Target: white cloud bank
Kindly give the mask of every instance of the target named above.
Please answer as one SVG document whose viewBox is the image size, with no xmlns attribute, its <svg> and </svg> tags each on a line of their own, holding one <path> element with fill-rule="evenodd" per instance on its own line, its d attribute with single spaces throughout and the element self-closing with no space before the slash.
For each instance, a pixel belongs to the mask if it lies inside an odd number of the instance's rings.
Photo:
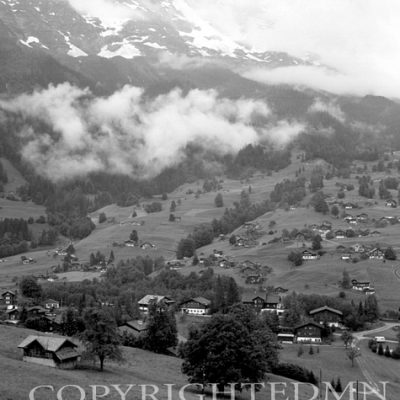
<svg viewBox="0 0 400 400">
<path fill-rule="evenodd" d="M 335 93 L 374 94 L 400 98 L 400 43 L 399 36 L 400 2 L 395 0 L 254 0 L 250 2 L 246 0 L 185 0 L 206 20 L 225 34 L 248 47 L 258 51 L 284 51 L 301 58 L 311 55 L 330 68 L 304 67 L 281 68 L 275 71 L 266 69 L 247 72 L 246 76 L 267 83 L 286 83 L 303 85 Z"/>
<path fill-rule="evenodd" d="M 193 90 L 184 95 L 179 89 L 151 100 L 145 98 L 142 89 L 126 86 L 109 97 L 93 98 L 88 90 L 81 90 L 67 83 L 36 92 L 31 95 L 25 94 L 6 102 L 0 102 L 0 108 L 45 122 L 54 130 L 55 136 L 43 131 L 34 131 L 30 124 L 20 133 L 25 144 L 22 151 L 23 157 L 33 165 L 38 172 L 54 180 L 76 176 L 98 171 L 104 171 L 142 177 L 153 176 L 166 167 L 176 164 L 184 157 L 184 150 L 188 143 L 198 143 L 204 147 L 221 153 L 237 151 L 248 144 L 268 140 L 282 145 L 302 131 L 302 124 L 285 122 L 271 123 L 261 130 L 256 129 L 251 125 L 255 117 L 272 120 L 268 106 L 263 102 L 246 99 L 232 100 L 219 97 L 216 91 Z"/>
</svg>

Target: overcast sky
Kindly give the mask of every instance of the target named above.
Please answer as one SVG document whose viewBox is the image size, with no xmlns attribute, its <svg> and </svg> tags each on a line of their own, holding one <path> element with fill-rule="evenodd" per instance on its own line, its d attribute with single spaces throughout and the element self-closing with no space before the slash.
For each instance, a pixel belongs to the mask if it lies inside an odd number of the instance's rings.
<svg viewBox="0 0 400 400">
<path fill-rule="evenodd" d="M 319 59 L 320 63 L 331 69 L 296 67 L 271 71 L 263 68 L 244 72 L 249 78 L 272 83 L 298 83 L 339 93 L 347 92 L 361 95 L 369 93 L 400 97 L 400 1 L 396 0 L 170 0 L 187 3 L 196 10 L 197 14 L 220 31 L 239 42 L 260 51 L 284 51 L 298 57 L 305 57 L 308 53 Z M 107 15 L 125 15 L 117 6 L 109 7 L 111 0 L 68 0 L 78 7 Z M 139 19 L 144 15 L 132 12 L 132 16 Z"/>
</svg>

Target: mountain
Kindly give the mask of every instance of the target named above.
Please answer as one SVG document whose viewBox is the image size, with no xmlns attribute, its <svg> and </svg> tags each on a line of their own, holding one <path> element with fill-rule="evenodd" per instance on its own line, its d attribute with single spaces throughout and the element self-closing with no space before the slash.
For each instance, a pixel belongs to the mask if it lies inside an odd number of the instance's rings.
<svg viewBox="0 0 400 400">
<path fill-rule="evenodd" d="M 286 65 L 296 65 L 308 62 L 281 52 L 258 53 L 237 43 L 213 28 L 207 22 L 196 16 L 195 12 L 182 0 L 167 0 L 160 2 L 148 0 L 113 0 L 119 12 L 117 17 L 113 16 L 100 18 L 75 9 L 65 0 L 0 0 L 0 54 L 5 63 L 0 74 L 0 91 L 11 93 L 20 92 L 51 83 L 56 84 L 66 80 L 81 86 L 87 86 L 100 93 L 113 91 L 125 84 L 131 84 L 146 87 L 167 82 L 165 87 L 170 87 L 169 81 L 184 86 L 188 82 L 176 82 L 176 75 L 167 69 L 167 64 L 160 63 L 166 54 L 190 60 L 198 58 L 205 59 L 209 64 L 231 68 L 242 63 L 261 63 L 271 68 Z"/>
</svg>

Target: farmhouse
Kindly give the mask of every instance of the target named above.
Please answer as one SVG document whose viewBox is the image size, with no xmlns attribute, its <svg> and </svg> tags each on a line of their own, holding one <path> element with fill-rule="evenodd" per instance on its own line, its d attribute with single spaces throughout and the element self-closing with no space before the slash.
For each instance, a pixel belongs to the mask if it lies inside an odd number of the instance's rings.
<svg viewBox="0 0 400 400">
<path fill-rule="evenodd" d="M 145 242 L 141 244 L 140 247 L 142 250 L 153 249 L 156 247 L 153 243 L 147 242 Z"/>
<path fill-rule="evenodd" d="M 192 315 L 206 315 L 210 313 L 210 309 L 211 301 L 202 297 L 196 297 L 185 302 L 180 305 L 181 311 L 182 313 Z"/>
<path fill-rule="evenodd" d="M 263 276 L 260 274 L 256 274 L 254 275 L 248 275 L 246 278 L 245 283 L 248 284 L 261 284 L 264 280 Z"/>
<path fill-rule="evenodd" d="M 315 253 L 309 250 L 304 250 L 302 253 L 302 259 L 306 261 L 307 260 L 314 260 L 318 259 L 318 257 L 317 253 Z"/>
<path fill-rule="evenodd" d="M 123 335 L 124 334 L 132 335 L 137 338 L 143 336 L 147 331 L 147 324 L 145 321 L 141 320 L 131 320 L 133 321 L 128 321 L 123 325 L 119 327 L 118 328 L 119 333 Z"/>
<path fill-rule="evenodd" d="M 344 239 L 346 236 L 346 232 L 343 230 L 337 230 L 335 233 L 335 238 L 338 239 Z"/>
<path fill-rule="evenodd" d="M 309 311 L 310 316 L 314 319 L 314 321 L 322 325 L 326 323 L 329 327 L 339 327 L 342 320 L 343 315 L 341 311 L 331 308 L 327 306 L 325 306 Z"/>
<path fill-rule="evenodd" d="M 44 306 L 47 309 L 59 309 L 60 307 L 60 303 L 57 301 L 52 299 L 48 299 L 50 300 L 45 301 Z"/>
<path fill-rule="evenodd" d="M 275 312 L 276 314 L 280 315 L 284 313 L 283 305 L 280 296 L 276 294 L 269 294 L 266 298 L 264 306 L 262 310 L 263 311 Z"/>
<path fill-rule="evenodd" d="M 368 218 L 368 214 L 364 213 L 361 213 L 356 216 L 357 221 L 360 222 L 367 222 L 369 217 Z"/>
<path fill-rule="evenodd" d="M 378 248 L 374 248 L 368 253 L 369 259 L 374 259 L 383 260 L 384 258 L 384 251 Z"/>
<path fill-rule="evenodd" d="M 265 301 L 263 295 L 259 295 L 250 293 L 245 293 L 242 298 L 242 303 L 246 305 L 248 305 L 252 307 L 257 311 L 261 311 L 264 307 L 265 305 Z"/>
<path fill-rule="evenodd" d="M 151 304 L 163 305 L 167 308 L 168 308 L 176 302 L 170 298 L 166 296 L 154 295 L 147 295 L 142 298 L 142 299 L 138 301 L 139 309 L 142 312 L 146 314 L 148 311 Z"/>
<path fill-rule="evenodd" d="M 390 199 L 386 201 L 385 206 L 387 207 L 396 208 L 397 206 L 397 202 L 394 200 L 392 199 Z"/>
<path fill-rule="evenodd" d="M 20 316 L 20 312 L 18 308 L 14 308 L 5 311 L 8 322 L 9 321 L 17 322 L 18 321 Z"/>
<path fill-rule="evenodd" d="M 1 303 L 8 307 L 9 306 L 14 306 L 15 304 L 16 296 L 15 292 L 11 291 L 12 290 L 7 290 L 1 294 Z"/>
<path fill-rule="evenodd" d="M 76 351 L 77 345 L 70 340 L 65 338 L 61 338 L 31 335 L 30 335 L 17 347 L 23 349 L 23 361 L 42 365 L 52 367 L 64 369 L 70 369 L 75 368 L 80 358 L 80 354 Z"/>
<path fill-rule="evenodd" d="M 297 343 L 298 342 L 321 343 L 322 331 L 323 327 L 319 324 L 315 322 L 311 321 L 311 322 L 304 323 L 294 328 Z"/>
<path fill-rule="evenodd" d="M 352 289 L 360 291 L 364 291 L 366 289 L 370 289 L 370 282 L 368 281 L 360 282 L 354 279 L 353 279 L 351 283 L 352 283 Z"/>
</svg>

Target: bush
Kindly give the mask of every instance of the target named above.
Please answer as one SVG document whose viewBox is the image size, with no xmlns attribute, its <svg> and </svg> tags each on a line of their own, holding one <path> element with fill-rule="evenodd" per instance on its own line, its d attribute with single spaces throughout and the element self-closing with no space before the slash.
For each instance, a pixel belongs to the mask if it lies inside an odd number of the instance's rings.
<svg viewBox="0 0 400 400">
<path fill-rule="evenodd" d="M 394 359 L 400 359 L 400 345 L 398 346 L 392 351 L 391 356 Z"/>
<path fill-rule="evenodd" d="M 273 367 L 271 372 L 274 374 L 286 377 L 290 379 L 296 380 L 302 382 L 316 384 L 317 380 L 314 375 L 312 371 L 306 369 L 294 364 L 286 363 L 279 363 L 277 366 Z"/>
</svg>

